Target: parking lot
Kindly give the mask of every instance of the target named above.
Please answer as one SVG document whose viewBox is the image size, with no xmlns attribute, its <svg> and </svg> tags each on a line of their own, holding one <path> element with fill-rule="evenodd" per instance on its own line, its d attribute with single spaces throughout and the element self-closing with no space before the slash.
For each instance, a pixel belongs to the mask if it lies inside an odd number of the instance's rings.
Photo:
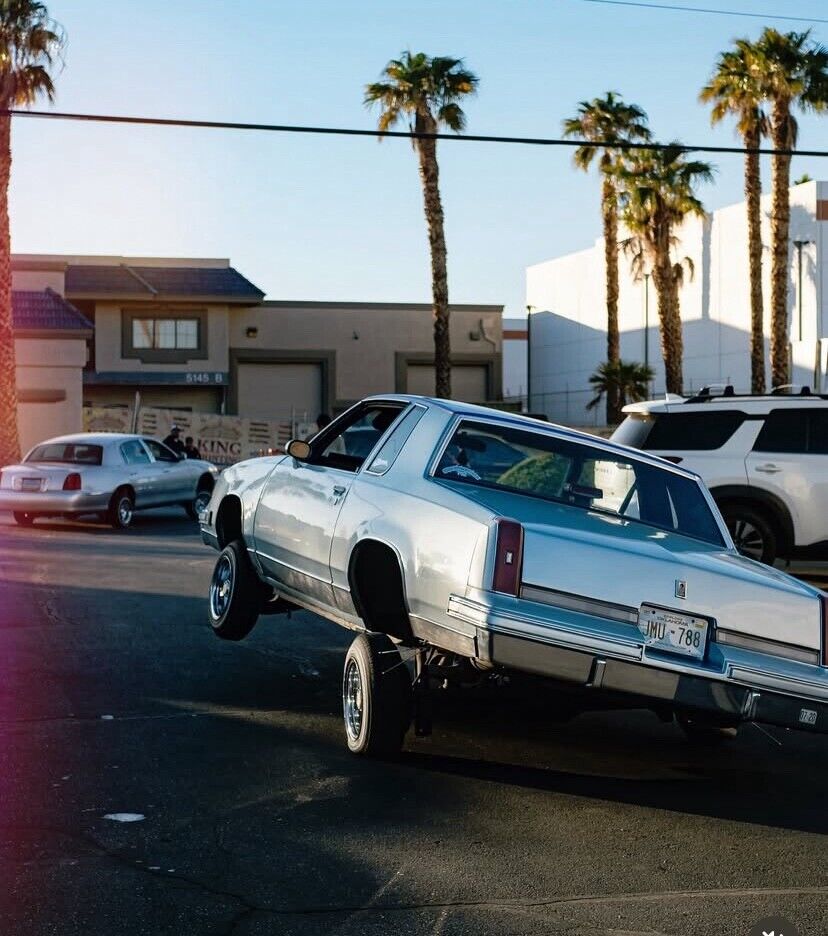
<svg viewBox="0 0 828 936">
<path fill-rule="evenodd" d="M 828 743 L 823 739 L 745 725 L 736 741 L 713 751 L 690 747 L 679 729 L 646 712 L 589 713 L 568 721 L 555 720 L 561 701 L 550 695 L 527 710 L 507 693 L 468 693 L 438 700 L 433 738 L 408 740 L 402 757 L 394 763 L 370 762 L 347 754 L 342 737 L 338 680 L 348 633 L 307 613 L 268 618 L 240 645 L 217 641 L 205 622 L 205 596 L 214 557 L 179 510 L 138 516 L 131 531 L 56 522 L 21 530 L 0 516 L 0 874 L 0 934 L 20 934 L 301 934 L 458 933 L 663 934 L 745 934 L 760 917 L 784 913 L 808 936 L 822 933 L 828 914 Z M 819 584 L 828 580 L 825 566 L 799 569 Z"/>
</svg>

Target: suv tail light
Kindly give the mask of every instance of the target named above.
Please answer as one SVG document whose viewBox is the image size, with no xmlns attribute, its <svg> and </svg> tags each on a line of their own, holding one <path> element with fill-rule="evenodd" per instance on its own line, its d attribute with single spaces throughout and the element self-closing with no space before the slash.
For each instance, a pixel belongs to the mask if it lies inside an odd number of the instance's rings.
<svg viewBox="0 0 828 936">
<path fill-rule="evenodd" d="M 81 490 L 81 474 L 74 472 L 69 474 L 68 474 L 64 481 L 63 486 L 63 491 L 77 491 Z"/>
<path fill-rule="evenodd" d="M 500 518 L 496 521 L 497 527 L 497 534 L 493 578 L 493 590 L 499 592 L 519 597 L 521 580 L 524 536 L 524 531 L 521 524 L 513 520 Z"/>
<path fill-rule="evenodd" d="M 821 599 L 822 611 L 822 643 L 821 662 L 823 667 L 828 667 L 828 594 L 823 594 Z"/>
</svg>

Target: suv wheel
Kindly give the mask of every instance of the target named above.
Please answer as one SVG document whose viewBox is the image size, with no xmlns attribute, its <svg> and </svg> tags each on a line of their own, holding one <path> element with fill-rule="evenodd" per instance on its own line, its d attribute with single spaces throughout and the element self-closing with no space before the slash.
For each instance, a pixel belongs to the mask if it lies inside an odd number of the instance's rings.
<svg viewBox="0 0 828 936">
<path fill-rule="evenodd" d="M 747 557 L 771 565 L 775 562 L 778 552 L 777 536 L 773 527 L 764 514 L 749 506 L 738 504 L 724 504 L 721 509 L 724 519 L 738 551 Z"/>
</svg>

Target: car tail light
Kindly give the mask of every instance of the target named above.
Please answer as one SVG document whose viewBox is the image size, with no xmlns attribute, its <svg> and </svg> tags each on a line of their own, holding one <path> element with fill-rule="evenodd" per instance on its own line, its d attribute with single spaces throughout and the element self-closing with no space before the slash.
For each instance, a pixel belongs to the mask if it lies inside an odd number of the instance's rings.
<svg viewBox="0 0 828 936">
<path fill-rule="evenodd" d="M 63 486 L 63 491 L 76 491 L 81 490 L 81 475 L 78 473 L 73 472 L 73 473 L 68 474 L 64 481 Z"/>
<path fill-rule="evenodd" d="M 821 598 L 822 614 L 822 651 L 821 658 L 823 666 L 828 666 L 828 594 L 823 594 Z"/>
<path fill-rule="evenodd" d="M 522 525 L 515 521 L 501 518 L 497 520 L 497 534 L 493 578 L 493 590 L 499 592 L 511 595 L 518 596 L 520 591 L 523 553 L 524 531 Z"/>
</svg>

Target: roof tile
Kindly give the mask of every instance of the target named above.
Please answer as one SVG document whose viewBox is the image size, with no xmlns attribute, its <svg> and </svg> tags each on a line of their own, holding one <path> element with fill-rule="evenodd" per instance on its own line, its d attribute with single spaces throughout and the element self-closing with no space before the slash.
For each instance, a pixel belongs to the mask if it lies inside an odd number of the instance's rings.
<svg viewBox="0 0 828 936">
<path fill-rule="evenodd" d="M 166 267 L 87 265 L 70 265 L 66 272 L 66 292 L 70 295 L 133 295 L 144 298 L 155 296 L 211 296 L 260 301 L 265 294 L 232 267 Z"/>
<path fill-rule="evenodd" d="M 13 290 L 12 295 L 13 326 L 16 331 L 33 330 L 47 330 L 76 331 L 92 330 L 93 325 L 78 309 L 48 287 L 45 291 L 31 291 Z"/>
</svg>

